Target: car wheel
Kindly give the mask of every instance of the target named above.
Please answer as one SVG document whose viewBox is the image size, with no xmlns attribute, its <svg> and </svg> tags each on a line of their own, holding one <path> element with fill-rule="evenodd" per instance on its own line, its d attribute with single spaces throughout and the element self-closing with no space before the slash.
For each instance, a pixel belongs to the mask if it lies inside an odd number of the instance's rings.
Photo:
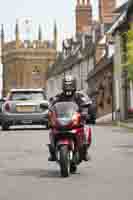
<svg viewBox="0 0 133 200">
<path fill-rule="evenodd" d="M 77 166 L 75 164 L 71 164 L 70 168 L 70 172 L 73 174 L 76 173 L 77 169 Z"/>
<path fill-rule="evenodd" d="M 46 128 L 48 131 L 49 127 L 49 123 L 46 124 Z"/>
<path fill-rule="evenodd" d="M 5 131 L 9 130 L 9 126 L 8 123 L 2 123 L 2 130 Z"/>
</svg>

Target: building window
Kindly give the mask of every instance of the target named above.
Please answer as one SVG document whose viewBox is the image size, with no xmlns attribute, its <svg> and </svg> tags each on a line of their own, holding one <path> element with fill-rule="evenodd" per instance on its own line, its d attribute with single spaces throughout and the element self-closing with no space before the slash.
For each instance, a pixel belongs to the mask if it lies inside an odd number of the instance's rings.
<svg viewBox="0 0 133 200">
<path fill-rule="evenodd" d="M 36 80 L 40 80 L 41 78 L 40 74 L 41 76 L 41 74 L 40 70 L 38 66 L 34 66 L 32 72 L 32 79 Z"/>
</svg>

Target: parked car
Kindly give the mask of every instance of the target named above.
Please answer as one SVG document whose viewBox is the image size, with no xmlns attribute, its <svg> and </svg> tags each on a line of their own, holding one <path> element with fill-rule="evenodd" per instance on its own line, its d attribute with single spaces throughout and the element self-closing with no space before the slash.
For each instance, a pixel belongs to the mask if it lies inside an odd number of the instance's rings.
<svg viewBox="0 0 133 200">
<path fill-rule="evenodd" d="M 0 124 L 1 126 L 2 116 L 2 104 L 4 103 L 4 99 L 0 99 Z"/>
<path fill-rule="evenodd" d="M 3 111 L 2 118 L 2 130 L 8 130 L 10 126 L 15 125 L 31 124 L 35 124 L 40 125 L 38 124 L 45 125 L 48 129 L 48 100 L 47 100 L 45 91 L 42 89 L 12 89 L 7 96 L 6 100 L 3 105 L 2 108 L 2 113 Z"/>
<path fill-rule="evenodd" d="M 95 124 L 96 122 L 96 106 L 94 102 L 92 100 L 85 92 L 81 91 L 76 91 L 76 94 L 80 96 L 80 100 L 81 99 L 87 103 L 88 105 L 88 113 L 86 119 L 87 117 L 87 123 L 91 124 Z"/>
</svg>

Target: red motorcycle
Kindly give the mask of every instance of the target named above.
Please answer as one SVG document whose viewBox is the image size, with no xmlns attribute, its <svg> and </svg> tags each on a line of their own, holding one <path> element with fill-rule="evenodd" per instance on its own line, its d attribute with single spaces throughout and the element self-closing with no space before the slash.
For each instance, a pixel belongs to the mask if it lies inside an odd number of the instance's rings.
<svg viewBox="0 0 133 200">
<path fill-rule="evenodd" d="M 89 145 L 91 144 L 91 129 L 89 128 L 85 129 L 84 126 L 84 120 L 82 119 L 83 113 L 82 114 L 79 112 L 79 108 L 77 104 L 73 102 L 59 102 L 50 108 L 49 115 L 50 124 L 51 130 L 52 138 L 54 138 L 53 142 L 54 144 L 55 160 L 59 163 L 61 176 L 64 177 L 68 177 L 71 173 L 75 173 L 77 169 L 77 165 L 81 163 L 83 159 L 82 159 L 84 151 L 84 131 L 87 131 L 88 135 Z M 48 148 L 52 148 L 50 144 Z M 49 150 L 52 151 L 52 149 Z"/>
</svg>

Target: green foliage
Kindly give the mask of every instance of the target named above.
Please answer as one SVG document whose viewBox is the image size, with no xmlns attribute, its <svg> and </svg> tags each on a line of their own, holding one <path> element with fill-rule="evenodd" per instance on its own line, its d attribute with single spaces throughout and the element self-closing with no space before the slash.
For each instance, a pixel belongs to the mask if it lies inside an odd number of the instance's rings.
<svg viewBox="0 0 133 200">
<path fill-rule="evenodd" d="M 125 32 L 126 38 L 126 62 L 124 66 L 125 67 L 126 67 L 128 71 L 128 79 L 133 81 L 133 30 L 132 25 L 126 34 Z"/>
</svg>

